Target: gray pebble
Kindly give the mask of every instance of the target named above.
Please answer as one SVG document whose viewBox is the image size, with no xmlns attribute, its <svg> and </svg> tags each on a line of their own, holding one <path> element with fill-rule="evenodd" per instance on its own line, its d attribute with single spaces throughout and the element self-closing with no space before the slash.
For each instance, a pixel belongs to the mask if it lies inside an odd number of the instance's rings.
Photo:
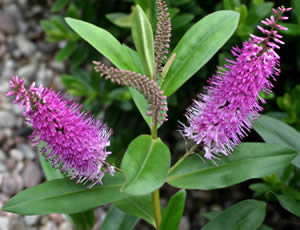
<svg viewBox="0 0 300 230">
<path fill-rule="evenodd" d="M 16 34 L 17 32 L 17 26 L 16 21 L 12 15 L 6 12 L 0 11 L 0 31 L 1 31 L 7 34 Z"/>
<path fill-rule="evenodd" d="M 40 228 L 42 229 L 40 230 L 57 230 L 56 224 L 54 222 L 50 221 L 48 222 Z"/>
<path fill-rule="evenodd" d="M 67 222 L 63 222 L 62 225 L 61 223 L 58 229 L 59 230 L 72 230 L 72 226 L 71 223 Z"/>
<path fill-rule="evenodd" d="M 25 159 L 29 159 L 30 160 L 34 159 L 36 155 L 35 153 L 29 145 L 25 144 L 18 144 L 17 147 L 23 154 L 25 158 Z"/>
<path fill-rule="evenodd" d="M 5 164 L 4 165 L 4 161 L 0 160 L 0 172 L 4 172 L 7 171 L 7 168 Z"/>
<path fill-rule="evenodd" d="M 0 111 L 0 128 L 11 128 L 15 125 L 16 121 L 16 119 L 15 115 L 7 111 Z"/>
<path fill-rule="evenodd" d="M 181 219 L 179 227 L 179 230 L 189 230 L 190 228 L 190 223 L 187 216 L 183 216 Z"/>
<path fill-rule="evenodd" d="M 30 41 L 27 39 L 22 35 L 18 35 L 16 38 L 16 42 L 18 47 L 22 53 L 29 57 L 31 57 L 36 49 L 35 45 Z"/>
<path fill-rule="evenodd" d="M 31 187 L 36 185 L 40 183 L 42 179 L 42 173 L 39 167 L 31 161 L 30 162 L 29 161 L 25 167 L 23 174 L 24 186 L 27 187 Z"/>
<path fill-rule="evenodd" d="M 0 162 L 6 160 L 7 157 L 5 153 L 3 153 L 5 152 L 0 149 Z"/>
<path fill-rule="evenodd" d="M 29 79 L 34 79 L 35 71 L 36 73 L 36 68 L 37 68 L 35 64 L 30 64 L 26 65 L 20 68 L 19 69 L 17 73 L 18 76 L 22 78 Z"/>
</svg>

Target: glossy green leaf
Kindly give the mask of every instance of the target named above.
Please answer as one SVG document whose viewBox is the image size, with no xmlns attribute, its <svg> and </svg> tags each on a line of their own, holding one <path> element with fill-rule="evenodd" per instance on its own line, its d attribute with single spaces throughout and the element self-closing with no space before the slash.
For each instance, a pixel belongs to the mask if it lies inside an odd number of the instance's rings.
<svg viewBox="0 0 300 230">
<path fill-rule="evenodd" d="M 132 230 L 138 221 L 138 218 L 134 216 L 131 216 L 125 213 L 113 205 L 112 205 L 109 210 L 105 219 L 99 230 Z"/>
<path fill-rule="evenodd" d="M 131 15 L 123 13 L 110 13 L 105 15 L 108 20 L 114 24 L 120 27 L 125 28 L 130 28 L 131 26 Z"/>
<path fill-rule="evenodd" d="M 124 182 L 124 178 L 121 174 L 117 173 L 113 176 L 107 175 L 103 178 L 103 185 L 93 187 L 92 189 L 87 189 L 86 186 L 79 184 L 75 184 L 74 181 L 70 181 L 67 179 L 61 179 L 49 181 L 39 185 L 27 189 L 19 193 L 6 203 L 2 210 L 12 212 L 24 215 L 37 215 L 53 213 L 76 213 L 88 210 L 104 204 L 116 201 L 124 198 L 126 195 L 120 192 L 120 187 Z"/>
<path fill-rule="evenodd" d="M 212 189 L 222 188 L 236 184 L 252 178 L 260 178 L 268 175 L 288 165 L 295 156 L 296 154 L 294 150 L 287 147 L 275 144 L 255 143 L 243 143 L 237 147 L 230 158 L 222 157 L 222 160 L 216 162 L 217 166 L 210 161 L 201 159 L 196 155 L 190 156 L 182 162 L 177 167 L 170 170 L 170 173 L 167 179 L 168 183 L 178 188 L 199 189 L 207 190 Z"/>
<path fill-rule="evenodd" d="M 290 126 L 283 122 L 277 119 L 264 115 L 259 118 L 259 119 L 255 121 L 254 126 L 255 131 L 263 138 L 265 142 L 270 143 L 275 143 L 288 146 L 295 149 L 295 150 L 300 151 L 300 133 Z"/>
<path fill-rule="evenodd" d="M 153 207 L 152 203 L 152 199 L 150 194 L 146 194 L 148 195 L 138 196 L 129 196 L 122 199 L 112 203 L 115 205 L 120 209 L 125 212 L 131 215 L 139 217 L 146 221 L 150 224 L 154 226 L 155 226 L 155 220 Z"/>
<path fill-rule="evenodd" d="M 127 56 L 127 52 L 122 52 L 123 50 L 122 46 L 118 40 L 111 34 L 107 31 L 92 24 L 79 20 L 71 18 L 67 18 L 65 19 L 69 26 L 96 49 L 113 63 L 118 68 L 127 70 L 131 70 L 131 57 Z"/>
<path fill-rule="evenodd" d="M 144 96 L 136 90 L 130 87 L 129 90 L 133 98 L 135 103 L 144 119 L 151 129 L 152 119 L 151 117 L 146 115 L 147 110 L 148 106 L 148 103 Z"/>
<path fill-rule="evenodd" d="M 70 1 L 71 0 L 56 0 L 52 7 L 51 8 L 51 12 L 56 12 L 64 8 Z"/>
<path fill-rule="evenodd" d="M 155 62 L 154 59 L 154 50 L 153 33 L 151 25 L 147 17 L 140 6 L 138 4 L 132 16 L 132 35 L 134 42 L 136 48 L 145 71 L 146 75 L 152 79 L 154 75 Z"/>
<path fill-rule="evenodd" d="M 44 173 L 48 181 L 54 180 L 56 179 L 60 179 L 64 178 L 63 174 L 61 174 L 60 170 L 52 167 L 50 163 L 47 161 L 46 160 L 44 156 L 42 155 L 41 150 L 41 149 L 45 144 L 42 142 L 39 146 L 38 148 L 39 152 L 40 162 Z"/>
<path fill-rule="evenodd" d="M 298 168 L 300 168 L 300 154 L 298 153 L 296 157 L 293 159 L 291 163 L 297 167 Z"/>
<path fill-rule="evenodd" d="M 218 51 L 231 36 L 237 27 L 239 19 L 239 14 L 232 11 L 218 11 L 203 18 L 189 29 L 174 49 L 171 55 L 176 53 L 176 57 L 168 73 L 162 86 L 162 88 L 167 96 L 171 95 L 173 93 L 190 78 L 205 64 L 209 61 L 212 56 Z"/>
<path fill-rule="evenodd" d="M 299 217 L 300 217 L 300 201 L 298 200 L 293 199 L 293 198 L 286 195 L 276 195 L 277 198 L 282 207 L 286 209 L 288 211 Z"/>
<path fill-rule="evenodd" d="M 185 205 L 186 194 L 185 190 L 181 190 L 171 197 L 166 210 L 163 216 L 162 221 L 160 225 L 159 230 L 170 230 L 170 229 L 174 230 L 178 229 L 180 223 L 181 217 L 182 217 Z"/>
<path fill-rule="evenodd" d="M 262 224 L 265 217 L 266 211 L 266 203 L 261 201 L 251 200 L 242 201 L 223 211 L 202 228 L 202 230 L 215 230 L 219 229 L 226 230 L 256 230 Z"/>
<path fill-rule="evenodd" d="M 170 163 L 170 153 L 168 147 L 159 139 L 152 139 L 152 137 L 148 135 L 141 135 L 134 139 L 130 144 L 123 158 L 121 166 L 122 171 L 126 177 L 126 182 L 122 188 L 122 191 L 132 195 L 141 195 L 149 193 L 155 190 L 164 184 L 165 180 L 167 176 Z"/>
</svg>

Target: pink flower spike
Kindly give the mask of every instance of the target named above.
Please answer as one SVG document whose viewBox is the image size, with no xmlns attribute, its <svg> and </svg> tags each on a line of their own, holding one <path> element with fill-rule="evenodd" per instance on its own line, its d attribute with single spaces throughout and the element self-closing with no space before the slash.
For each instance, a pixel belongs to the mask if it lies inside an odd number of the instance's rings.
<svg viewBox="0 0 300 230">
<path fill-rule="evenodd" d="M 274 76 L 278 76 L 280 72 L 279 65 L 280 58 L 274 49 L 280 49 L 279 44 L 285 44 L 280 39 L 282 36 L 278 34 L 276 28 L 285 29 L 284 27 L 277 25 L 277 20 L 272 15 L 271 18 L 262 21 L 262 23 L 272 28 L 268 30 L 260 26 L 256 27 L 267 36 L 260 37 L 250 34 L 251 38 L 247 41 L 243 43 L 242 48 L 233 47 L 231 52 L 235 57 L 235 61 L 231 61 L 225 60 L 230 64 L 225 64 L 226 70 L 221 67 L 218 67 L 217 73 L 207 81 L 209 85 L 205 89 L 205 90 L 187 111 L 186 115 L 187 121 L 187 125 L 183 125 L 183 135 L 191 139 L 197 144 L 203 146 L 204 157 L 211 160 L 218 157 L 222 154 L 228 156 L 247 134 L 263 108 L 259 103 L 265 103 L 264 99 L 259 97 L 259 91 L 270 93 L 273 85 L 269 80 L 276 80 Z M 280 12 L 286 11 L 285 8 L 278 8 Z M 273 12 L 279 16 L 278 10 L 273 9 Z"/>
<path fill-rule="evenodd" d="M 88 113 L 81 111 L 82 106 L 64 98 L 60 93 L 56 93 L 51 89 L 40 87 L 36 88 L 33 82 L 28 90 L 24 86 L 24 79 L 21 80 L 17 77 L 12 77 L 12 91 L 6 94 L 9 96 L 17 95 L 14 102 L 18 102 L 20 106 L 25 106 L 24 117 L 26 123 L 31 124 L 34 130 L 31 136 L 32 141 L 36 146 L 43 142 L 45 144 L 42 150 L 43 155 L 51 162 L 52 167 L 60 169 L 62 173 L 71 175 L 71 178 L 77 178 L 77 183 L 92 182 L 89 187 L 95 184 L 102 184 L 101 179 L 106 172 L 113 173 L 114 169 L 105 161 L 110 152 L 105 149 L 109 144 L 109 138 L 111 134 L 111 130 L 100 120 L 96 120 Z"/>
</svg>

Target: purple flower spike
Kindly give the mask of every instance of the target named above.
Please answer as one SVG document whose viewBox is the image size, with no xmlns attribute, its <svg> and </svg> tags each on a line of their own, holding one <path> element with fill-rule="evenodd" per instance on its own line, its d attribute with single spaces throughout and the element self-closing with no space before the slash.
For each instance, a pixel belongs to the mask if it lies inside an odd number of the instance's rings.
<svg viewBox="0 0 300 230">
<path fill-rule="evenodd" d="M 234 60 L 225 60 L 229 63 L 224 65 L 225 68 L 219 67 L 217 73 L 209 81 L 209 86 L 205 88 L 205 93 L 199 95 L 199 100 L 195 100 L 193 105 L 189 108 L 186 116 L 188 121 L 188 126 L 183 125 L 183 132 L 185 136 L 194 140 L 197 144 L 201 144 L 205 153 L 204 157 L 208 159 L 213 159 L 222 154 L 228 156 L 236 146 L 240 143 L 241 139 L 247 135 L 246 131 L 250 129 L 254 120 L 259 116 L 259 112 L 263 110 L 259 103 L 258 98 L 263 103 L 265 103 L 264 99 L 259 96 L 259 92 L 270 93 L 273 86 L 269 79 L 277 80 L 274 78 L 280 74 L 279 63 L 280 58 L 274 49 L 285 43 L 278 39 L 282 37 L 275 29 L 286 29 L 277 24 L 280 19 L 288 19 L 282 16 L 283 13 L 290 10 L 282 7 L 277 10 L 272 9 L 276 16 L 261 22 L 270 27 L 270 30 L 258 26 L 258 29 L 267 37 L 259 37 L 252 35 L 248 41 L 244 42 L 242 48 L 236 47 L 232 48 L 232 54 L 237 58 Z"/>
<path fill-rule="evenodd" d="M 22 106 L 25 105 L 24 118 L 27 123 L 32 125 L 34 130 L 31 136 L 32 141 L 36 146 L 43 142 L 47 143 L 41 150 L 46 159 L 51 161 L 53 167 L 58 168 L 63 173 L 71 175 L 71 179 L 77 179 L 77 183 L 92 182 L 88 187 L 91 187 L 96 184 L 100 184 L 105 172 L 113 174 L 114 168 L 105 162 L 106 158 L 111 152 L 106 151 L 106 147 L 110 144 L 109 139 L 111 132 L 102 121 L 93 119 L 92 115 L 82 111 L 83 106 L 75 103 L 71 100 L 66 100 L 60 93 L 56 93 L 51 89 L 41 87 L 35 88 L 34 82 L 28 90 L 24 88 L 24 79 L 19 79 L 16 75 L 10 82 L 11 91 L 7 93 L 7 96 L 16 96 L 14 103 L 18 103 Z"/>
</svg>

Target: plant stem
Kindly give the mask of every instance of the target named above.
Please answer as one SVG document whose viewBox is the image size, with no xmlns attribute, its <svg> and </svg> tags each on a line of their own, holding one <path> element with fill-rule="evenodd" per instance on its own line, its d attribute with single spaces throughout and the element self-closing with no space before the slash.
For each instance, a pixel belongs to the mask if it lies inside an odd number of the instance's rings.
<svg viewBox="0 0 300 230">
<path fill-rule="evenodd" d="M 152 193 L 152 203 L 154 211 L 154 215 L 155 219 L 156 227 L 157 230 L 159 229 L 159 226 L 161 221 L 161 217 L 160 200 L 160 196 L 159 189 L 158 189 L 153 192 Z M 157 139 L 157 124 L 154 118 L 151 118 L 155 121 L 152 123 L 151 136 L 152 134 L 152 139 Z"/>
<path fill-rule="evenodd" d="M 179 164 L 185 159 L 189 156 L 194 153 L 194 151 L 197 147 L 198 145 L 196 144 L 192 146 L 179 160 L 170 168 L 168 173 L 170 174 L 176 167 L 178 167 Z"/>
<path fill-rule="evenodd" d="M 152 194 L 152 200 L 154 211 L 155 220 L 156 224 L 156 229 L 159 229 L 160 224 L 161 220 L 161 216 L 160 201 L 160 196 L 159 189 L 155 190 Z"/>
</svg>

